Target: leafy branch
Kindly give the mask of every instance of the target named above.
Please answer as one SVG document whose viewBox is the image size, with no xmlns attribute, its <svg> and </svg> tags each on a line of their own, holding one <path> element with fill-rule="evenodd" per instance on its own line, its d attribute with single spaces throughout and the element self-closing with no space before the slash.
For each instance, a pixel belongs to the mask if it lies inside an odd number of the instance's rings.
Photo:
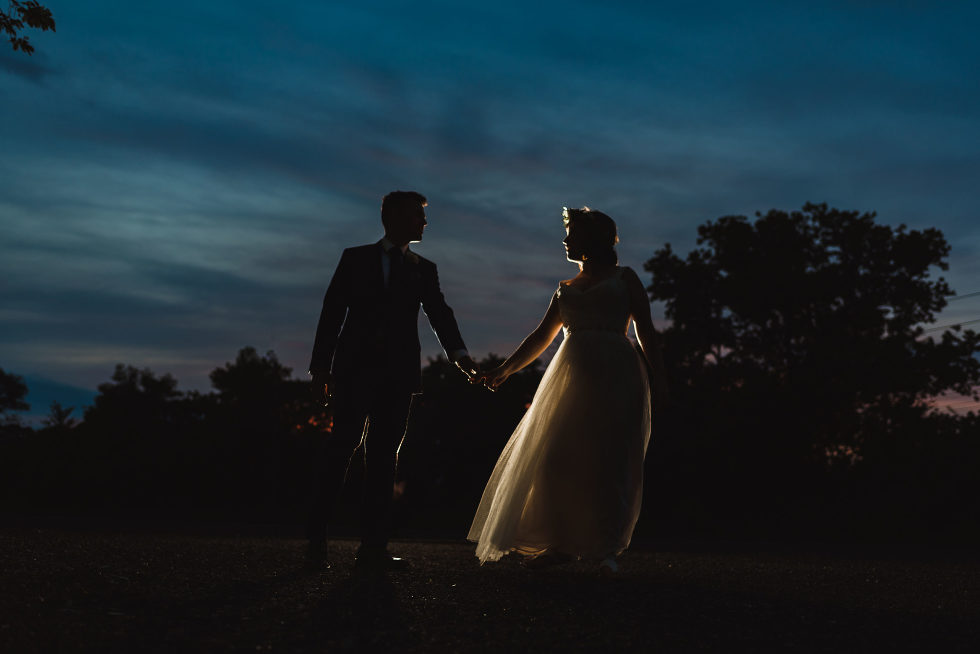
<svg viewBox="0 0 980 654">
<path fill-rule="evenodd" d="M 9 0 L 8 12 L 0 11 L 0 30 L 8 35 L 10 43 L 15 51 L 20 50 L 30 55 L 36 50 L 30 43 L 28 37 L 20 36 L 19 32 L 26 28 L 56 31 L 54 19 L 50 10 L 35 0 Z"/>
</svg>

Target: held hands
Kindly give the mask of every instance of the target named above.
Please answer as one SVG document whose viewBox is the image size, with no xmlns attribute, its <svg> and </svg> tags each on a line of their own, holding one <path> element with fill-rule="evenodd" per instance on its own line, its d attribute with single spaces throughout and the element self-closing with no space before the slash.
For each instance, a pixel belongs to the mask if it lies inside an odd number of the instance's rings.
<svg viewBox="0 0 980 654">
<path fill-rule="evenodd" d="M 467 377 L 471 384 L 481 384 L 490 390 L 493 391 L 510 376 L 510 372 L 505 370 L 503 365 L 496 368 L 490 371 L 481 372 L 478 364 L 470 356 L 465 356 L 456 361 L 457 366 Z"/>
<path fill-rule="evenodd" d="M 479 365 L 469 356 L 464 356 L 455 362 L 455 364 L 467 377 L 471 383 L 475 383 L 474 380 L 480 375 Z"/>
<path fill-rule="evenodd" d="M 504 368 L 506 367 L 502 365 L 494 369 L 483 373 L 476 378 L 471 380 L 472 383 L 480 383 L 493 392 L 512 374 Z"/>
</svg>

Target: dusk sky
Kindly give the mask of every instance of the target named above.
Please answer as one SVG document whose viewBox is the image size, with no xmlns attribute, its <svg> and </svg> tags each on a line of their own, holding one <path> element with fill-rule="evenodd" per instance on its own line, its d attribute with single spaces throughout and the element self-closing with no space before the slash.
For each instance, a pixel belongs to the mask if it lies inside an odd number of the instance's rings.
<svg viewBox="0 0 980 654">
<path fill-rule="evenodd" d="M 27 32 L 38 51 L 31 57 L 0 44 L 0 139 L 0 368 L 26 377 L 34 413 L 44 414 L 51 399 L 80 405 L 120 362 L 175 375 L 182 389 L 208 389 L 207 373 L 247 345 L 272 351 L 304 378 L 323 293 L 343 248 L 380 238 L 379 199 L 391 189 L 418 190 L 429 198 L 426 239 L 412 248 L 434 261 L 472 355 L 507 354 L 539 320 L 558 281 L 576 272 L 563 257 L 561 207 L 589 205 L 610 214 L 619 224 L 621 262 L 637 269 L 666 241 L 682 256 L 694 246 L 697 225 L 724 215 L 799 208 L 807 201 L 877 213 L 884 224 L 940 228 L 953 247 L 946 279 L 960 295 L 980 292 L 980 85 L 978 81 L 980 2 L 666 3 L 638 2 L 300 2 L 52 2 L 57 33 Z M 953 301 L 936 324 L 980 319 L 980 295 Z M 422 318 L 423 354 L 436 355 L 439 346 Z"/>
</svg>

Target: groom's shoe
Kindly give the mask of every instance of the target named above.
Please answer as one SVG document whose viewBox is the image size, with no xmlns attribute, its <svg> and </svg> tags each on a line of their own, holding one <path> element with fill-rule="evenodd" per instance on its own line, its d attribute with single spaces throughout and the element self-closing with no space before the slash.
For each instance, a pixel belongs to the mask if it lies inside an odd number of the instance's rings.
<svg viewBox="0 0 980 654">
<path fill-rule="evenodd" d="M 308 544 L 305 559 L 305 567 L 308 571 L 317 572 L 331 568 L 328 558 L 327 543 L 325 540 L 311 540 Z"/>
<path fill-rule="evenodd" d="M 392 556 L 386 549 L 366 549 L 362 548 L 358 550 L 355 560 L 355 569 L 363 571 L 374 571 L 397 572 L 406 570 L 410 567 L 408 561 L 402 558 Z"/>
</svg>

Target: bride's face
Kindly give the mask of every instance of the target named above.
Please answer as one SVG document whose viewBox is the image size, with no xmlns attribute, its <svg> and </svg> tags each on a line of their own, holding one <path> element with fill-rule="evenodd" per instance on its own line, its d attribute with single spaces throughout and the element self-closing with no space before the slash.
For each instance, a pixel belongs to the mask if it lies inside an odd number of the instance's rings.
<svg viewBox="0 0 980 654">
<path fill-rule="evenodd" d="M 569 225 L 566 228 L 566 236 L 563 241 L 565 247 L 567 260 L 574 262 L 582 262 L 584 253 L 584 241 L 582 232 Z"/>
</svg>

